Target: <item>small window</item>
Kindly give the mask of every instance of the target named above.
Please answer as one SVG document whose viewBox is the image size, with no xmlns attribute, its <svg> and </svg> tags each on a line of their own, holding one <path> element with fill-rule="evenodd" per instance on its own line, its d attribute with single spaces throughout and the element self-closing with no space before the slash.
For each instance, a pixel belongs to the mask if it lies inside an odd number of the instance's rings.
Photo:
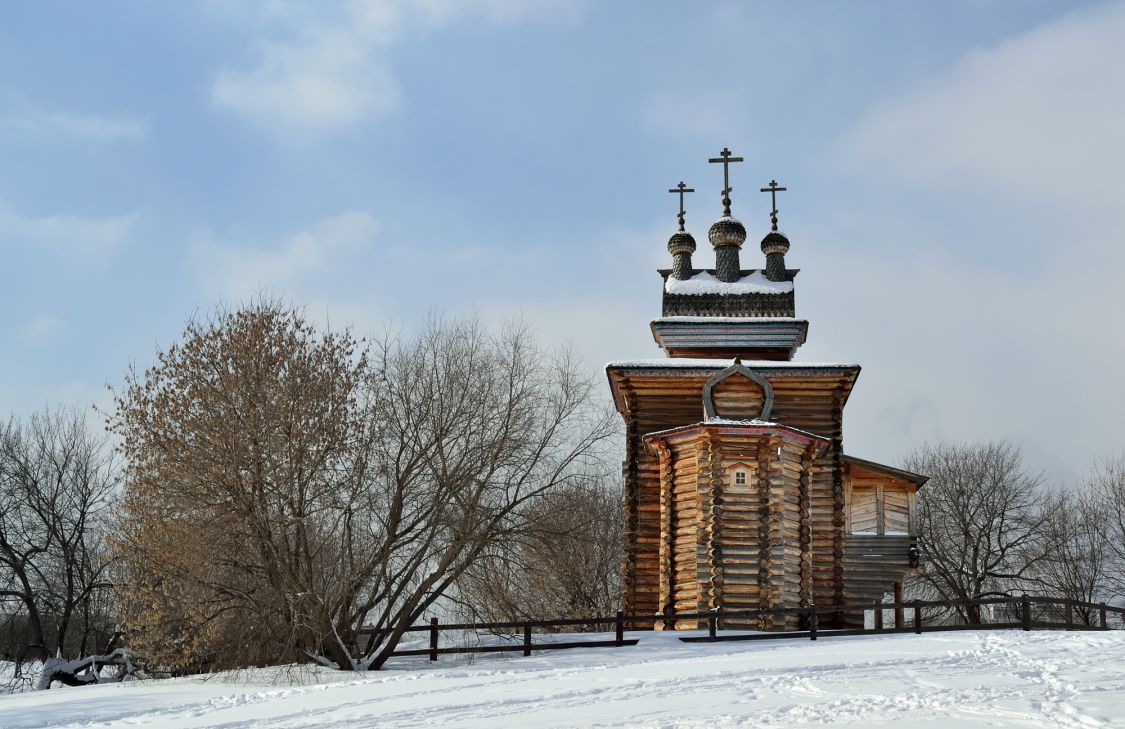
<svg viewBox="0 0 1125 729">
<path fill-rule="evenodd" d="M 735 472 L 734 479 L 735 484 L 740 485 L 745 485 L 747 481 L 746 480 L 746 472 L 741 470 Z"/>
</svg>

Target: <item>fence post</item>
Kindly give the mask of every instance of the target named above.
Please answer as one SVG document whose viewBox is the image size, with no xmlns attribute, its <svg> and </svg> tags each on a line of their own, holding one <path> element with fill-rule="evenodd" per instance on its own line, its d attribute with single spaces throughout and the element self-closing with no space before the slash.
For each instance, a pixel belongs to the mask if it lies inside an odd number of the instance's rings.
<svg viewBox="0 0 1125 729">
<path fill-rule="evenodd" d="M 708 634 L 710 639 L 714 640 L 717 636 L 717 616 L 713 608 L 708 615 Z"/>
<path fill-rule="evenodd" d="M 1100 627 L 1104 630 L 1108 629 L 1107 614 L 1106 604 L 1102 602 L 1099 606 L 1100 618 Z"/>
<path fill-rule="evenodd" d="M 431 617 L 430 622 L 430 647 L 429 660 L 435 663 L 438 659 L 438 637 L 439 633 L 438 628 L 438 618 L 434 617 Z"/>
<path fill-rule="evenodd" d="M 875 599 L 874 628 L 877 630 L 882 630 L 884 626 L 883 621 L 882 599 Z"/>
<path fill-rule="evenodd" d="M 531 655 L 531 626 L 530 621 L 524 624 L 523 629 L 523 655 L 526 657 Z"/>
<path fill-rule="evenodd" d="M 809 628 L 810 640 L 817 640 L 818 620 L 818 612 L 815 606 L 811 606 L 812 610 L 809 616 Z"/>
<path fill-rule="evenodd" d="M 921 602 L 915 599 L 913 607 L 914 616 L 915 634 L 922 634 L 922 621 Z"/>
<path fill-rule="evenodd" d="M 665 605 L 663 612 L 663 624 L 665 630 L 674 630 L 676 622 L 675 613 L 675 607 L 670 603 Z"/>
<path fill-rule="evenodd" d="M 903 601 L 903 590 L 902 581 L 894 582 L 894 602 L 896 603 L 895 612 L 895 628 L 900 629 L 904 628 L 905 620 L 904 609 L 902 605 Z"/>
<path fill-rule="evenodd" d="M 624 613 L 622 610 L 618 610 L 616 614 L 615 629 L 615 637 L 616 645 L 619 646 L 623 645 L 624 623 Z"/>
<path fill-rule="evenodd" d="M 1031 631 L 1031 605 L 1029 596 L 1025 593 L 1022 595 L 1021 610 L 1022 629 L 1025 631 Z"/>
<path fill-rule="evenodd" d="M 1071 631 L 1073 628 L 1073 602 L 1068 599 L 1065 602 L 1065 614 L 1066 630 Z"/>
</svg>

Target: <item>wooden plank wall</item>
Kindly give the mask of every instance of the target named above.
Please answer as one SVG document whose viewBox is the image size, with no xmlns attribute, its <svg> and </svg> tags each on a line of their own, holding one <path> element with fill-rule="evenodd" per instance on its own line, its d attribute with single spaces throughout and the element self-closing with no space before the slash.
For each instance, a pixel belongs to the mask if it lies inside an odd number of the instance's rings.
<svg viewBox="0 0 1125 729">
<path fill-rule="evenodd" d="M 861 533 L 882 534 L 882 523 L 879 517 L 878 493 L 881 489 L 879 484 L 853 479 L 851 485 L 849 504 L 849 533 Z"/>
<path fill-rule="evenodd" d="M 758 444 L 749 438 L 743 439 L 724 436 L 716 447 L 721 456 L 721 478 L 723 482 L 723 493 L 719 519 L 721 529 L 718 547 L 722 557 L 722 606 L 729 610 L 761 608 L 763 587 L 760 568 L 763 541 L 768 541 L 768 533 L 763 533 L 761 527 L 762 506 L 760 502 L 762 490 Z M 735 484 L 732 476 L 733 470 L 746 470 L 746 484 Z"/>
<path fill-rule="evenodd" d="M 817 445 L 811 442 L 804 450 L 801 457 L 801 469 L 798 483 L 800 560 L 800 606 L 812 605 L 813 596 L 812 577 L 813 567 L 812 536 L 813 538 L 811 495 L 811 478 L 813 463 Z"/>
<path fill-rule="evenodd" d="M 884 533 L 897 533 L 908 534 L 910 530 L 910 515 L 909 511 L 910 495 L 906 488 L 894 488 L 888 485 L 884 491 L 884 506 L 883 510 L 885 523 Z"/>
<path fill-rule="evenodd" d="M 702 612 L 719 607 L 723 601 L 723 586 L 725 575 L 721 545 L 723 539 L 722 514 L 726 491 L 726 481 L 721 458 L 716 440 L 708 432 L 698 445 L 700 518 L 700 527 L 697 546 L 698 573 L 700 584 L 700 597 L 697 611 Z"/>
<path fill-rule="evenodd" d="M 673 508 L 669 534 L 672 553 L 671 567 L 673 578 L 670 600 L 677 612 L 692 612 L 698 610 L 700 595 L 700 580 L 697 547 L 701 526 L 699 502 L 699 490 L 700 472 L 698 454 L 698 446 L 701 438 L 697 437 L 688 441 L 678 442 L 671 448 Z"/>
<path fill-rule="evenodd" d="M 658 613 L 661 607 L 659 558 L 660 530 L 660 470 L 658 454 L 648 451 L 641 440 L 645 434 L 702 421 L 702 385 L 711 373 L 635 374 L 610 373 L 618 380 L 626 425 L 626 460 L 623 467 L 626 495 L 625 509 L 627 548 L 623 558 L 625 608 L 632 613 Z M 813 463 L 808 484 L 811 557 L 810 580 L 813 599 L 819 604 L 829 604 L 843 597 L 844 488 L 839 458 L 843 395 L 855 376 L 852 372 L 810 374 L 762 371 L 774 388 L 775 399 L 771 419 L 833 439 L 833 449 Z M 700 490 L 715 489 L 713 474 L 712 481 L 698 484 Z M 720 590 L 724 589 L 721 576 L 712 571 L 712 584 L 718 576 Z M 705 589 L 699 595 L 700 601 L 713 599 L 704 595 Z M 722 466 L 712 462 L 711 471 L 719 470 Z M 742 378 L 729 378 L 735 382 L 751 382 Z"/>
<path fill-rule="evenodd" d="M 832 523 L 833 543 L 833 596 L 831 604 L 842 604 L 846 603 L 845 588 L 845 580 L 846 530 L 846 490 L 844 481 L 843 452 L 842 417 L 844 394 L 842 386 L 837 385 L 832 394 L 831 427 L 831 443 L 829 453 L 832 465 L 833 517 Z"/>
<path fill-rule="evenodd" d="M 660 528 L 660 473 L 659 458 L 654 454 L 643 452 L 635 455 L 637 473 L 635 495 L 637 519 L 633 540 L 634 545 L 632 599 L 628 606 L 628 612 L 639 614 L 660 612 L 660 574 L 658 556 L 661 535 Z"/>
<path fill-rule="evenodd" d="M 847 530 L 849 534 L 909 534 L 911 530 L 911 505 L 916 486 L 911 482 L 867 469 L 852 467 L 847 478 L 848 494 L 848 513 Z"/>
<path fill-rule="evenodd" d="M 802 566 L 804 559 L 802 552 L 802 498 L 801 487 L 806 445 L 774 435 L 769 442 L 770 455 L 775 455 L 772 466 L 771 499 L 771 543 L 769 566 L 774 593 L 771 597 L 771 607 L 800 606 L 804 597 L 802 593 Z M 797 616 L 773 616 L 773 622 L 769 627 L 796 627 Z"/>
<path fill-rule="evenodd" d="M 626 455 L 622 468 L 624 486 L 623 515 L 625 523 L 624 536 L 624 546 L 621 563 L 623 599 L 623 606 L 637 606 L 641 595 L 638 585 L 639 487 L 638 464 L 640 456 L 638 452 L 641 434 L 638 428 L 636 397 L 631 386 L 626 382 L 622 388 L 622 399 L 624 406 L 623 417 L 625 421 Z"/>
<path fill-rule="evenodd" d="M 732 376 L 716 384 L 712 391 L 712 399 L 715 406 L 716 413 L 719 417 L 731 419 L 749 419 L 758 418 L 761 414 L 764 398 L 764 394 L 760 385 L 743 376 Z"/>
</svg>

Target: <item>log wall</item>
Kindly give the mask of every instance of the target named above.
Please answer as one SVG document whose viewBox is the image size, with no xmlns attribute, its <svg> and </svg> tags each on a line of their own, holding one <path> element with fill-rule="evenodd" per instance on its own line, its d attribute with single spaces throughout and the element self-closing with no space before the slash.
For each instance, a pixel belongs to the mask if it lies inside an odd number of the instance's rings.
<svg viewBox="0 0 1125 729">
<path fill-rule="evenodd" d="M 774 407 L 769 419 L 831 439 L 829 452 L 810 462 L 803 477 L 798 465 L 808 454 L 786 450 L 777 468 L 756 466 L 749 506 L 732 505 L 748 495 L 730 492 L 726 446 L 720 458 L 714 444 L 699 444 L 694 460 L 696 504 L 690 516 L 679 516 L 666 504 L 668 523 L 684 529 L 691 518 L 696 525 L 695 556 L 698 585 L 693 592 L 676 592 L 676 605 L 692 603 L 709 607 L 741 601 L 761 605 L 759 586 L 737 578 L 730 570 L 752 572 L 760 550 L 774 550 L 780 558 L 793 563 L 792 573 L 785 569 L 779 593 L 822 604 L 831 604 L 843 597 L 844 491 L 840 459 L 842 408 L 858 369 L 809 372 L 758 370 L 774 388 Z M 625 609 L 632 613 L 658 613 L 663 606 L 660 553 L 662 513 L 660 454 L 646 449 L 642 439 L 647 434 L 702 421 L 702 385 L 714 371 L 625 372 L 610 370 L 616 400 L 626 423 L 626 455 L 625 466 L 627 546 L 623 561 Z M 771 537 L 782 542 L 772 545 L 770 533 L 751 535 L 757 529 L 746 524 L 747 512 L 762 508 L 763 487 L 768 510 L 776 478 L 788 484 L 775 487 L 786 493 L 782 532 Z M 734 377 L 716 385 L 716 405 L 725 418 L 734 406 L 756 416 L 761 408 L 746 378 Z M 668 494 L 691 491 L 684 481 L 670 484 Z M 759 455 L 756 448 L 737 456 L 755 465 Z M 685 463 L 671 466 L 685 478 L 694 466 Z M 666 569 L 689 570 L 685 562 L 667 563 Z M 766 574 L 766 582 L 771 590 L 774 574 Z M 686 537 L 677 547 L 686 549 L 690 541 Z M 802 515 L 802 498 L 807 502 L 807 516 Z M 673 595 L 665 581 L 664 596 Z"/>
<path fill-rule="evenodd" d="M 764 394 L 759 384 L 745 377 L 739 376 L 728 378 L 716 384 L 712 391 L 712 399 L 715 407 L 715 411 L 719 417 L 733 419 L 751 419 L 758 418 L 761 414 L 764 401 Z"/>
</svg>

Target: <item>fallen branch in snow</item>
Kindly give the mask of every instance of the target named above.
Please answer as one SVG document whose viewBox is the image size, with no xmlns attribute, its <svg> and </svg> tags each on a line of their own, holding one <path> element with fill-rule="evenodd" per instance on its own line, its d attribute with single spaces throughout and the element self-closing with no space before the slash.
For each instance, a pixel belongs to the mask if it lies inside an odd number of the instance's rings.
<svg viewBox="0 0 1125 729">
<path fill-rule="evenodd" d="M 133 678 L 136 673 L 133 653 L 126 648 L 112 648 L 123 633 L 118 629 L 107 645 L 105 653 L 67 661 L 57 656 L 44 662 L 36 688 L 40 690 L 49 690 L 55 681 L 68 686 L 78 686 L 103 682 L 119 682 Z M 111 676 L 102 676 L 101 671 L 108 666 L 116 666 L 118 670 Z"/>
</svg>

